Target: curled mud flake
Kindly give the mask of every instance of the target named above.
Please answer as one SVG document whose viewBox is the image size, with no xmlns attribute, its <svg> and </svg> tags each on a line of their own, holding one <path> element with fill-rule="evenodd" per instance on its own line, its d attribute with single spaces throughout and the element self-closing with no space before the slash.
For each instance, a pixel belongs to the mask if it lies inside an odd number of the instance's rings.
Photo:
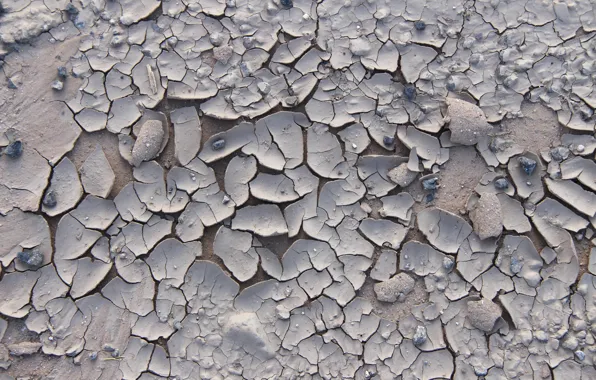
<svg viewBox="0 0 596 380">
<path fill-rule="evenodd" d="M 360 223 L 359 229 L 367 238 L 380 247 L 386 247 L 394 249 L 398 249 L 405 237 L 409 229 L 409 228 L 387 220 L 378 220 L 367 218 Z"/>
<path fill-rule="evenodd" d="M 42 202 L 42 210 L 49 216 L 55 216 L 71 209 L 78 203 L 83 194 L 83 190 L 75 165 L 67 158 L 65 158 L 54 168 L 49 188 L 46 192 L 52 192 L 56 201 L 55 207 L 47 207 Z"/>
<path fill-rule="evenodd" d="M 21 260 L 15 262 L 17 270 L 35 269 L 40 266 L 49 263 L 53 252 L 51 243 L 50 230 L 46 220 L 42 216 L 31 213 L 22 212 L 18 209 L 14 209 L 5 215 L 0 215 L 0 235 L 4 236 L 0 244 L 0 261 L 5 268 L 9 266 L 21 251 L 20 256 L 28 263 L 31 259 L 33 264 L 38 264 L 32 267 L 28 266 Z M 42 261 L 39 263 L 38 253 L 42 253 Z"/>
<path fill-rule="evenodd" d="M 259 256 L 256 250 L 252 246 L 253 238 L 250 233 L 232 230 L 222 226 L 218 231 L 216 235 L 213 247 L 215 255 L 222 259 L 227 269 L 231 271 L 235 278 L 242 282 L 249 280 L 256 274 L 259 261 Z"/>
<path fill-rule="evenodd" d="M 434 208 L 430 208 L 420 212 L 417 217 L 418 228 L 426 237 L 431 244 L 441 251 L 448 253 L 456 253 L 463 242 L 472 232 L 472 227 L 463 219 L 456 215 L 440 209 Z"/>
<path fill-rule="evenodd" d="M 260 236 L 274 236 L 287 234 L 288 230 L 282 214 L 278 206 L 263 204 L 262 205 L 252 206 L 247 206 L 238 210 L 232 221 L 232 229 L 241 230 L 252 232 Z"/>
<path fill-rule="evenodd" d="M 174 127 L 175 143 L 175 155 L 179 162 L 184 166 L 188 164 L 191 160 L 195 158 L 199 151 L 201 144 L 201 136 L 202 132 L 201 125 L 196 109 L 193 107 L 186 107 L 171 111 L 170 118 Z"/>
</svg>

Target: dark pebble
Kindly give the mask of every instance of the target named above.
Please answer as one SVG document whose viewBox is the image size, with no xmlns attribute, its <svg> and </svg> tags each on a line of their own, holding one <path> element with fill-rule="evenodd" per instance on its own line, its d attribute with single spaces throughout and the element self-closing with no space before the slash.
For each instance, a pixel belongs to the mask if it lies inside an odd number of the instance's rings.
<svg viewBox="0 0 596 380">
<path fill-rule="evenodd" d="M 403 92 L 405 97 L 410 101 L 414 100 L 416 96 L 416 89 L 414 85 L 410 84 L 409 84 L 404 87 L 404 91 Z"/>
<path fill-rule="evenodd" d="M 535 169 L 536 169 L 537 164 L 538 163 L 534 160 L 523 156 L 518 159 L 524 171 L 527 175 L 532 175 Z"/>
<path fill-rule="evenodd" d="M 423 180 L 422 183 L 424 189 L 427 190 L 436 190 L 438 187 L 438 178 L 428 178 L 430 179 Z"/>
<path fill-rule="evenodd" d="M 36 249 L 28 250 L 22 251 L 17 253 L 17 258 L 23 263 L 30 267 L 39 267 L 43 263 L 44 257 L 40 251 Z"/>
<path fill-rule="evenodd" d="M 9 144 L 4 150 L 4 154 L 12 158 L 17 158 L 21 156 L 23 151 L 23 145 L 21 141 L 20 140 L 16 140 Z"/>
<path fill-rule="evenodd" d="M 283 7 L 288 8 L 292 8 L 293 6 L 293 1 L 291 0 L 280 0 L 280 3 Z"/>
<path fill-rule="evenodd" d="M 495 188 L 499 190 L 504 190 L 508 188 L 509 187 L 509 183 L 507 179 L 505 178 L 498 178 L 494 183 Z"/>
<path fill-rule="evenodd" d="M 218 151 L 224 148 L 226 144 L 224 139 L 216 139 L 212 144 L 212 149 Z"/>
<path fill-rule="evenodd" d="M 11 89 L 17 89 L 17 85 L 10 79 L 8 79 L 7 82 L 8 88 Z"/>
<path fill-rule="evenodd" d="M 414 25 L 416 30 L 421 31 L 425 29 L 426 27 L 426 25 L 424 21 L 420 20 L 416 21 L 415 21 Z"/>
<path fill-rule="evenodd" d="M 59 66 L 57 70 L 58 72 L 58 76 L 62 78 L 66 78 L 68 75 L 67 68 L 64 66 Z"/>
<path fill-rule="evenodd" d="M 57 202 L 55 193 L 53 190 L 49 190 L 44 197 L 42 202 L 45 207 L 52 208 L 56 206 Z"/>
<path fill-rule="evenodd" d="M 395 141 L 395 137 L 393 136 L 389 136 L 387 135 L 383 137 L 383 142 L 385 146 L 391 146 Z"/>
</svg>

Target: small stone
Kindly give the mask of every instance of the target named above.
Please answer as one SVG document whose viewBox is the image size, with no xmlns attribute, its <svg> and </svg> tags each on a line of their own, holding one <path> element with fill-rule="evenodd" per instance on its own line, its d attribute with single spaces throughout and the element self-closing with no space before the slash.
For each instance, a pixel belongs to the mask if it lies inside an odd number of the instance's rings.
<svg viewBox="0 0 596 380">
<path fill-rule="evenodd" d="M 226 195 L 224 195 L 222 201 L 223 204 L 228 204 L 230 202 L 230 198 Z"/>
<path fill-rule="evenodd" d="M 167 43 L 170 47 L 174 47 L 176 46 L 178 42 L 178 38 L 174 36 L 170 36 L 166 41 Z"/>
<path fill-rule="evenodd" d="M 414 22 L 415 29 L 419 31 L 425 30 L 426 26 L 425 22 L 421 20 L 418 20 Z"/>
<path fill-rule="evenodd" d="M 417 326 L 416 331 L 412 339 L 413 343 L 415 346 L 419 346 L 425 343 L 427 339 L 427 334 L 426 327 L 424 326 Z"/>
<path fill-rule="evenodd" d="M 535 160 L 522 156 L 518 158 L 518 160 L 524 171 L 527 175 L 531 176 L 536 168 L 537 164 Z"/>
<path fill-rule="evenodd" d="M 280 0 L 280 3 L 283 7 L 288 8 L 292 8 L 293 6 L 293 1 L 291 0 Z"/>
<path fill-rule="evenodd" d="M 5 154 L 11 158 L 17 158 L 21 156 L 23 151 L 23 145 L 21 141 L 19 140 L 15 140 L 17 141 L 14 141 L 4 148 L 4 154 Z"/>
<path fill-rule="evenodd" d="M 454 260 L 450 257 L 446 256 L 443 260 L 443 268 L 448 271 L 450 271 L 454 266 Z"/>
<path fill-rule="evenodd" d="M 550 155 L 552 159 L 558 162 L 560 162 L 568 158 L 569 156 L 570 151 L 568 148 L 561 146 L 554 148 L 550 150 Z"/>
<path fill-rule="evenodd" d="M 223 33 L 219 32 L 212 32 L 209 37 L 210 43 L 214 46 L 221 46 L 225 40 L 225 37 Z"/>
<path fill-rule="evenodd" d="M 94 351 L 89 353 L 89 359 L 93 361 L 97 359 L 98 355 L 98 353 Z"/>
<path fill-rule="evenodd" d="M 13 80 L 9 78 L 8 80 L 7 78 L 7 85 L 9 89 L 16 89 L 18 88 L 16 84 L 12 81 Z"/>
<path fill-rule="evenodd" d="M 523 267 L 523 262 L 518 259 L 517 256 L 512 256 L 511 258 L 510 265 L 510 269 L 512 273 L 516 274 L 520 272 Z"/>
<path fill-rule="evenodd" d="M 407 166 L 407 163 L 403 163 L 398 166 L 390 170 L 387 174 L 390 180 L 401 187 L 406 187 L 412 183 L 416 178 L 418 174 L 417 172 L 410 171 Z"/>
<path fill-rule="evenodd" d="M 65 66 L 59 66 L 57 69 L 59 77 L 64 79 L 67 78 L 68 74 L 67 69 Z"/>
<path fill-rule="evenodd" d="M 53 190 L 49 190 L 44 197 L 42 201 L 42 202 L 45 207 L 52 208 L 56 206 L 57 204 L 56 196 L 54 191 Z"/>
<path fill-rule="evenodd" d="M 40 251 L 36 249 L 29 250 L 25 250 L 17 253 L 17 258 L 23 263 L 30 267 L 34 268 L 38 267 L 43 263 L 44 257 Z"/>
<path fill-rule="evenodd" d="M 51 85 L 52 89 L 53 89 L 57 91 L 61 91 L 63 88 L 63 82 L 59 80 L 54 80 Z"/>
<path fill-rule="evenodd" d="M 509 183 L 507 179 L 505 178 L 499 178 L 494 181 L 494 185 L 496 189 L 501 190 L 506 190 L 508 187 L 509 189 Z"/>
<path fill-rule="evenodd" d="M 489 332 L 493 330 L 497 321 L 501 316 L 502 311 L 500 306 L 488 299 L 484 299 L 477 301 L 470 301 L 467 303 L 468 309 L 468 319 L 473 326 L 485 332 Z"/>
<path fill-rule="evenodd" d="M 224 148 L 226 144 L 224 139 L 218 139 L 212 142 L 212 149 L 216 151 L 218 151 Z"/>
<path fill-rule="evenodd" d="M 112 357 L 115 358 L 119 357 L 120 355 L 120 353 L 118 349 L 114 349 L 114 350 L 111 354 Z"/>
<path fill-rule="evenodd" d="M 425 190 L 436 190 L 438 187 L 438 178 L 435 177 L 433 178 L 426 179 L 422 181 L 422 185 Z"/>
<path fill-rule="evenodd" d="M 104 351 L 109 352 L 113 352 L 117 349 L 115 348 L 110 344 L 104 344 L 103 349 Z"/>
<path fill-rule="evenodd" d="M 402 303 L 407 295 L 413 290 L 415 283 L 414 279 L 405 273 L 399 273 L 388 280 L 375 284 L 374 289 L 376 296 L 379 301 L 388 302 L 392 303 L 397 301 Z"/>
<path fill-rule="evenodd" d="M 585 358 L 585 353 L 583 351 L 579 350 L 575 352 L 575 354 L 576 358 L 580 361 L 583 361 Z"/>
<path fill-rule="evenodd" d="M 585 148 L 584 145 L 580 144 L 579 144 L 576 149 L 577 151 L 577 152 L 581 153 L 583 152 Z"/>
<path fill-rule="evenodd" d="M 410 101 L 414 100 L 416 96 L 416 88 L 414 85 L 410 84 L 409 84 L 405 86 L 403 92 L 404 96 Z"/>
<path fill-rule="evenodd" d="M 395 143 L 395 138 L 396 137 L 387 135 L 383 137 L 383 144 L 386 146 L 390 146 Z"/>
<path fill-rule="evenodd" d="M 479 377 L 486 376 L 488 373 L 488 369 L 482 368 L 474 368 L 474 372 L 476 376 L 481 376 Z"/>
<path fill-rule="evenodd" d="M 68 3 L 65 10 L 66 10 L 67 13 L 72 16 L 75 16 L 79 14 L 79 10 L 73 5 L 75 4 L 69 3 Z"/>
</svg>

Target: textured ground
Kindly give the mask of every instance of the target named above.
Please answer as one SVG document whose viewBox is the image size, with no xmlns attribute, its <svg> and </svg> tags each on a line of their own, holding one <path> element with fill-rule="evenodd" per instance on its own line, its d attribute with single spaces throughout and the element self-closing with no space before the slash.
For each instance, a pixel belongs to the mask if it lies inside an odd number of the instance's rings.
<svg viewBox="0 0 596 380">
<path fill-rule="evenodd" d="M 0 13 L 0 380 L 29 379 L 109 380 L 118 379 L 375 379 L 596 380 L 596 140 L 595 136 L 596 6 L 592 1 L 484 0 L 469 1 L 321 0 L 3 0 Z"/>
</svg>

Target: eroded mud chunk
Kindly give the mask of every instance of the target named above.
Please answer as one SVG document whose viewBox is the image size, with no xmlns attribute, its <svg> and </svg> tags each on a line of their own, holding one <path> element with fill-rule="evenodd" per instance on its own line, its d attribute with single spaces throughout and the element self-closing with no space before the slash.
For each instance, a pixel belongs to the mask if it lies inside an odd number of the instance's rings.
<svg viewBox="0 0 596 380">
<path fill-rule="evenodd" d="M 467 303 L 468 309 L 468 319 L 473 326 L 485 332 L 489 332 L 493 330 L 497 321 L 501 316 L 502 311 L 499 305 L 487 299 L 483 299 L 478 301 L 470 301 Z"/>
<path fill-rule="evenodd" d="M 471 219 L 476 233 L 482 240 L 492 237 L 497 237 L 501 234 L 503 227 L 503 219 L 500 201 L 496 195 L 491 193 L 483 193 L 475 207 L 470 214 Z"/>
<path fill-rule="evenodd" d="M 376 296 L 379 301 L 388 302 L 392 303 L 397 301 L 402 302 L 404 301 L 406 295 L 410 293 L 413 290 L 415 283 L 414 279 L 405 273 L 400 273 L 386 281 L 375 284 L 374 289 Z"/>
<path fill-rule="evenodd" d="M 410 171 L 408 168 L 407 163 L 403 163 L 398 166 L 390 170 L 387 174 L 390 180 L 401 187 L 406 187 L 414 181 L 418 174 L 417 172 Z"/>
<path fill-rule="evenodd" d="M 134 166 L 138 166 L 144 161 L 149 161 L 157 157 L 161 148 L 164 136 L 164 131 L 162 122 L 158 120 L 147 120 L 142 126 L 132 150 L 132 162 Z"/>
<path fill-rule="evenodd" d="M 474 104 L 458 99 L 447 99 L 448 109 L 448 113 L 451 119 L 449 126 L 451 133 L 451 142 L 464 145 L 474 145 L 489 134 L 492 128 L 488 122 L 482 110 Z"/>
</svg>

